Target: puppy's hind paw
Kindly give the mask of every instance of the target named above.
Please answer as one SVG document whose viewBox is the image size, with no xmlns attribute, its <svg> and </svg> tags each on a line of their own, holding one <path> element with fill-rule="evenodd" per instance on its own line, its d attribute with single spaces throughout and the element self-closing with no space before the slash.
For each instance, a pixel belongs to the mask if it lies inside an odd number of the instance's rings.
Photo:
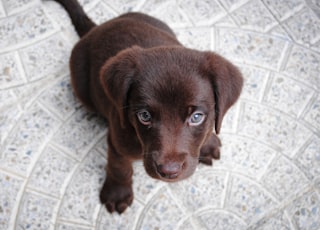
<svg viewBox="0 0 320 230">
<path fill-rule="evenodd" d="M 200 153 L 199 162 L 208 165 L 212 165 L 213 163 L 213 159 L 218 160 L 220 159 L 220 149 L 221 143 L 219 139 L 216 135 L 212 135 L 207 141 L 203 147 L 201 148 Z"/>
<path fill-rule="evenodd" d="M 199 162 L 204 164 L 207 165 L 212 165 L 213 163 L 213 159 L 217 160 L 220 159 L 220 150 L 219 148 L 216 148 L 212 149 L 208 150 L 210 151 L 205 151 L 206 149 L 201 150 L 200 156 L 199 158 Z"/>
</svg>

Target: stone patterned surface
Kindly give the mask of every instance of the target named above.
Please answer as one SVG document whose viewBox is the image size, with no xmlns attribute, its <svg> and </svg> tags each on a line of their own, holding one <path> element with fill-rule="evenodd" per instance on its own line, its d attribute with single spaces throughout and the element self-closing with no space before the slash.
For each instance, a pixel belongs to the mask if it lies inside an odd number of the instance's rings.
<svg viewBox="0 0 320 230">
<path fill-rule="evenodd" d="M 311 99 L 315 92 L 311 87 L 307 87 L 302 84 L 298 83 L 294 80 L 277 74 L 273 76 L 270 89 L 266 91 L 266 96 L 265 100 L 266 100 L 268 104 L 277 109 L 289 114 L 289 115 L 297 117 L 303 112 L 307 104 Z"/>
<path fill-rule="evenodd" d="M 245 4 L 233 12 L 232 15 L 236 21 L 240 28 L 252 30 L 260 31 L 264 32 L 269 30 L 276 25 L 277 25 L 277 22 L 270 12 L 267 9 L 261 1 L 249 1 L 249 2 Z"/>
<path fill-rule="evenodd" d="M 24 0 L 0 0 L 0 199 L 0 229 L 57 229 L 62 230 L 125 229 L 291 229 L 320 229 L 320 6 L 317 0 L 239 0 L 203 0 L 199 1 L 168 0 L 162 1 L 114 0 L 80 0 L 85 10 L 96 22 L 100 23 L 127 11 L 141 11 L 160 18 L 172 27 L 183 44 L 191 48 L 216 51 L 233 61 L 239 66 L 245 77 L 245 86 L 239 102 L 230 110 L 224 120 L 221 137 L 223 143 L 221 160 L 208 167 L 200 165 L 192 177 L 179 183 L 169 184 L 154 180 L 147 176 L 140 161 L 134 164 L 134 183 L 135 199 L 133 205 L 123 215 L 109 214 L 99 202 L 98 193 L 105 176 L 106 151 L 105 124 L 100 118 L 84 110 L 72 93 L 69 77 L 68 60 L 72 47 L 78 39 L 68 16 L 60 6 L 52 1 Z"/>
</svg>

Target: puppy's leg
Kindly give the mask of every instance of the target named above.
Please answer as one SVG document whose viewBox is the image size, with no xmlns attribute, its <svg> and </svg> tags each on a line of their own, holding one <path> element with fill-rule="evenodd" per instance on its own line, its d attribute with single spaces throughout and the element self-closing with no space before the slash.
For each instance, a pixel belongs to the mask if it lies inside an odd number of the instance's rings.
<svg viewBox="0 0 320 230">
<path fill-rule="evenodd" d="M 208 165 L 212 165 L 212 159 L 220 159 L 220 151 L 221 143 L 219 138 L 213 133 L 211 135 L 202 147 L 200 153 L 199 162 Z"/>
<path fill-rule="evenodd" d="M 119 155 L 114 149 L 109 140 L 108 161 L 106 169 L 107 173 L 107 177 L 105 181 L 102 189 L 100 193 L 100 197 L 101 203 L 105 204 L 107 210 L 111 213 L 115 211 L 120 214 L 124 212 L 127 207 L 130 206 L 133 200 L 132 179 L 133 171 L 132 164 L 131 160 L 124 156 Z"/>
</svg>

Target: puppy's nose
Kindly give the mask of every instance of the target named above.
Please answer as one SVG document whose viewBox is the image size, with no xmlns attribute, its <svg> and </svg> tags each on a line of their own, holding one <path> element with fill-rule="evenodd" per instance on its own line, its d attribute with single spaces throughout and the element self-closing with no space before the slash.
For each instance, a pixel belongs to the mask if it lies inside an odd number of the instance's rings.
<svg viewBox="0 0 320 230">
<path fill-rule="evenodd" d="M 182 167 L 183 163 L 177 162 L 169 162 L 167 163 L 158 165 L 157 168 L 157 170 L 161 177 L 169 179 L 173 179 L 177 178 L 180 174 L 182 170 Z"/>
</svg>

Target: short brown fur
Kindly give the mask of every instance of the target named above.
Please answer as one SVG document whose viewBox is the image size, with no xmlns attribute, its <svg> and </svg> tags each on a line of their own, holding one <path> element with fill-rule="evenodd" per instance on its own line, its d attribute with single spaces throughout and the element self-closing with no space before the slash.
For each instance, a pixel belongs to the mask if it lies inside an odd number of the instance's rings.
<svg viewBox="0 0 320 230">
<path fill-rule="evenodd" d="M 189 177 L 194 171 L 199 161 L 210 166 L 213 159 L 220 159 L 220 141 L 216 134 L 220 132 L 223 116 L 239 97 L 242 88 L 243 80 L 241 74 L 235 66 L 222 57 L 212 52 L 202 52 L 183 47 L 169 27 L 159 20 L 140 13 L 129 13 L 97 26 L 88 18 L 76 0 L 55 0 L 62 4 L 68 12 L 81 39 L 75 46 L 71 54 L 70 64 L 72 83 L 75 93 L 85 106 L 91 110 L 103 115 L 108 121 L 108 163 L 106 169 L 107 177 L 100 194 L 101 202 L 105 204 L 108 211 L 121 213 L 133 202 L 132 179 L 133 170 L 131 165 L 134 160 L 142 159 L 147 173 L 154 178 L 170 182 L 176 181 Z"/>
</svg>

